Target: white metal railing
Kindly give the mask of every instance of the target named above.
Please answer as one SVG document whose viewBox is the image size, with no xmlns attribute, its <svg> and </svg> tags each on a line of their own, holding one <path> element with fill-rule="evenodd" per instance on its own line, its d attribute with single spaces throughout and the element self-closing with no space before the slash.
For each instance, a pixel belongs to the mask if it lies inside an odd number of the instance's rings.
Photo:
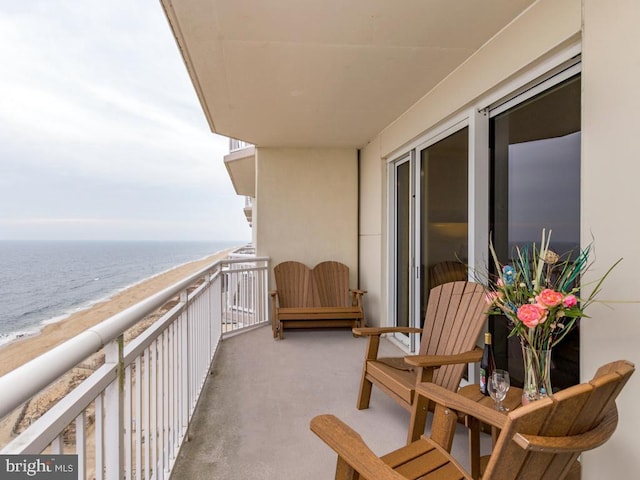
<svg viewBox="0 0 640 480">
<path fill-rule="evenodd" d="M 230 153 L 239 150 L 253 146 L 252 144 L 239 140 L 231 138 L 230 137 L 229 149 Z"/>
<path fill-rule="evenodd" d="M 78 479 L 168 479 L 180 448 L 187 435 L 189 424 L 208 374 L 218 344 L 224 335 L 268 322 L 267 297 L 268 258 L 239 253 L 230 258 L 219 261 L 99 324 L 0 378 L 0 418 L 23 407 L 30 399 L 99 349 L 105 352 L 105 363 L 1 450 L 1 454 L 78 454 Z M 177 303 L 137 337 L 125 344 L 124 332 L 169 301 L 177 298 Z"/>
</svg>

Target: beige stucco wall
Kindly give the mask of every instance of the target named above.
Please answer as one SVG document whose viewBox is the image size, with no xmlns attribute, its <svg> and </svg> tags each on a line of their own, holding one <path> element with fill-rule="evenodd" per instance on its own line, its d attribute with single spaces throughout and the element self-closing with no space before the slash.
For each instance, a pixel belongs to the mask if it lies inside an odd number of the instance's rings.
<svg viewBox="0 0 640 480">
<path fill-rule="evenodd" d="M 637 181 L 640 176 L 638 133 L 640 105 L 640 65 L 636 51 L 639 41 L 640 4 L 635 0 L 618 0 L 611 2 L 584 0 L 582 132 L 582 237 L 587 241 L 594 234 L 598 269 L 593 271 L 593 277 L 622 256 L 623 261 L 607 281 L 601 297 L 605 299 L 640 302 L 638 275 L 640 271 L 640 250 L 638 246 L 640 227 L 637 221 L 640 197 Z M 608 307 L 595 305 L 590 312 L 593 318 L 583 320 L 581 334 L 581 375 L 587 379 L 599 365 L 621 357 L 632 361 L 640 368 L 640 303 L 615 303 Z M 620 478 L 637 478 L 640 467 L 637 438 L 640 430 L 640 411 L 637 404 L 640 394 L 640 373 L 635 373 L 620 400 L 620 424 L 612 440 L 603 447 L 585 456 L 585 479 Z"/>
<path fill-rule="evenodd" d="M 386 238 L 385 159 L 396 155 L 429 130 L 503 88 L 505 82 L 517 75 L 545 65 L 549 57 L 582 39 L 583 60 L 582 67 L 583 102 L 582 137 L 582 238 L 585 246 L 593 235 L 596 239 L 597 269 L 593 269 L 593 276 L 600 274 L 619 257 L 625 257 L 623 262 L 607 282 L 601 298 L 635 302 L 613 304 L 609 307 L 593 305 L 589 313 L 593 317 L 582 322 L 581 378 L 588 381 L 599 365 L 623 358 L 640 365 L 640 292 L 636 278 L 640 268 L 640 250 L 637 246 L 640 229 L 636 220 L 640 203 L 636 179 L 640 177 L 637 138 L 637 113 L 640 109 L 640 96 L 637 91 L 640 80 L 640 67 L 635 50 L 639 40 L 640 3 L 635 0 L 541 0 L 493 39 L 481 50 L 364 147 L 361 154 L 364 184 L 361 190 L 362 219 L 361 258 L 379 261 L 380 267 L 366 266 L 365 283 L 375 297 L 368 300 L 386 312 Z M 606 446 L 584 455 L 583 479 L 620 478 L 635 478 L 640 468 L 636 437 L 640 427 L 640 414 L 636 404 L 640 394 L 640 374 L 635 374 L 619 401 L 621 420 L 615 435 Z"/>
<path fill-rule="evenodd" d="M 360 209 L 360 254 L 361 288 L 369 292 L 365 297 L 365 313 L 367 326 L 380 326 L 386 324 L 385 310 L 386 300 L 386 274 L 387 264 L 384 254 L 386 248 L 383 242 L 383 233 L 386 227 L 384 220 L 386 213 L 386 166 L 385 160 L 381 159 L 379 139 L 375 140 L 360 151 L 361 202 Z"/>
<path fill-rule="evenodd" d="M 581 0 L 539 0 L 517 18 L 418 102 L 380 133 L 380 149 L 383 156 L 387 156 L 406 143 L 418 137 L 431 128 L 473 102 L 477 98 L 498 86 L 535 62 L 540 62 L 552 52 L 576 39 L 579 35 L 581 24 Z"/>
<path fill-rule="evenodd" d="M 358 251 L 358 196 L 357 149 L 273 148 L 257 148 L 257 194 L 255 207 L 260 217 L 254 226 L 257 254 L 270 256 L 272 266 L 287 260 L 301 261 L 311 267 L 322 261 L 329 260 L 339 261 L 349 266 L 351 271 L 351 286 L 357 285 Z"/>
</svg>

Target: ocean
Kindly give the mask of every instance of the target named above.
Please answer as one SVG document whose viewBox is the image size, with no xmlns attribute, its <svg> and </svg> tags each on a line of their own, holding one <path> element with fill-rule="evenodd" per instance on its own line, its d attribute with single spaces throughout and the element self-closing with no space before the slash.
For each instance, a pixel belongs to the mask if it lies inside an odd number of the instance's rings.
<svg viewBox="0 0 640 480">
<path fill-rule="evenodd" d="M 0 346 L 18 337 L 34 334 L 45 324 L 61 320 L 73 313 L 84 309 L 148 278 L 186 263 L 204 258 L 226 248 L 243 245 L 243 241 L 194 242 L 90 241 L 0 241 L 0 326 Z"/>
</svg>

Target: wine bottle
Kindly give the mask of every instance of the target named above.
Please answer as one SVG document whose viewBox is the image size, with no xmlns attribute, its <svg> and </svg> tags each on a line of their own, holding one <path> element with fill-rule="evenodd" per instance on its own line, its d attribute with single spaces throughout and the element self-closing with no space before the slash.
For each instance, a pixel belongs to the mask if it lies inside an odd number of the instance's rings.
<svg viewBox="0 0 640 480">
<path fill-rule="evenodd" d="M 487 382 L 495 368 L 495 361 L 492 346 L 492 338 L 491 333 L 487 332 L 485 335 L 485 341 L 482 358 L 480 364 L 480 390 L 483 395 L 489 395 L 487 387 Z"/>
</svg>

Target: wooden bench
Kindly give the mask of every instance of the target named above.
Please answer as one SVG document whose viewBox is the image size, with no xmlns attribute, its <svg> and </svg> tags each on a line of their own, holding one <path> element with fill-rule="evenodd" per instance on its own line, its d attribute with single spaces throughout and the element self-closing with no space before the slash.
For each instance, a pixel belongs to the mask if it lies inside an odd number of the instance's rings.
<svg viewBox="0 0 640 480">
<path fill-rule="evenodd" d="M 277 290 L 270 292 L 272 299 L 272 322 L 273 336 L 283 339 L 285 328 L 362 327 L 364 315 L 362 298 L 366 291 L 349 289 L 349 268 L 344 264 L 333 261 L 322 262 L 311 269 L 299 262 L 289 261 L 278 264 L 274 269 Z"/>
</svg>

